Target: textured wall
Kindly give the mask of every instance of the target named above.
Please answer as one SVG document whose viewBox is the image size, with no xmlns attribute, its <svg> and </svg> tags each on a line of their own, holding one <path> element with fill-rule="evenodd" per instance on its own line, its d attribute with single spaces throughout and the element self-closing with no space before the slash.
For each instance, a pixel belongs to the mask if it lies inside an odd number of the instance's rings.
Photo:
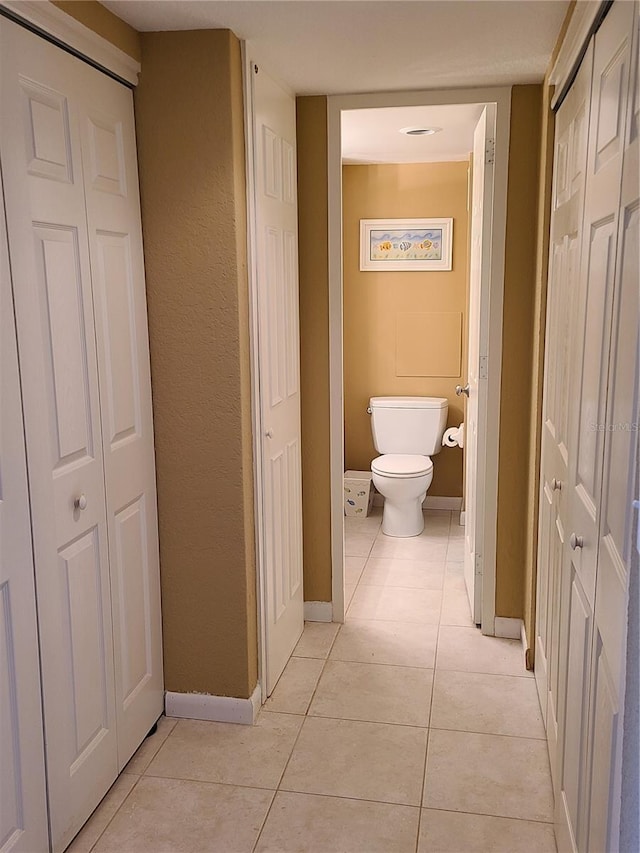
<svg viewBox="0 0 640 853">
<path fill-rule="evenodd" d="M 369 471 L 371 461 L 377 454 L 372 442 L 370 417 L 366 412 L 370 396 L 401 395 L 439 396 L 449 398 L 449 425 L 458 425 L 463 419 L 463 405 L 454 390 L 466 374 L 466 335 L 468 262 L 468 161 L 447 163 L 384 165 L 352 165 L 343 167 L 344 395 L 345 413 L 345 468 Z M 359 267 L 360 219 L 453 217 L 453 267 L 452 271 L 406 272 L 360 272 Z M 463 455 L 461 448 L 446 448 L 434 457 L 434 476 L 429 495 L 462 497 Z M 432 314 L 438 314 L 425 340 Z"/>
<path fill-rule="evenodd" d="M 300 331 L 301 343 L 301 399 L 304 570 L 304 596 L 306 601 L 331 601 L 330 472 L 329 413 L 329 332 L 327 217 L 327 98 L 320 96 L 297 98 L 297 145 L 299 220 Z"/>
<path fill-rule="evenodd" d="M 128 24 L 119 18 L 95 0 L 52 0 L 54 5 L 92 30 L 138 61 L 141 59 L 141 47 L 140 34 Z"/>
<path fill-rule="evenodd" d="M 142 33 L 143 69 L 136 97 L 136 107 L 144 242 L 146 265 L 156 446 L 166 689 L 248 697 L 257 682 L 257 658 L 246 247 L 245 187 L 240 44 L 230 31 Z"/>
</svg>

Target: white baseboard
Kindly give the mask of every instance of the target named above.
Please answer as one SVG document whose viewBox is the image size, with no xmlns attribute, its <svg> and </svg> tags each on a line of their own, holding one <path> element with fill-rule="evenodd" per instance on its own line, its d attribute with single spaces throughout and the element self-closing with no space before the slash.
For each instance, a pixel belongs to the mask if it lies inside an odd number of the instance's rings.
<svg viewBox="0 0 640 853">
<path fill-rule="evenodd" d="M 261 705 L 261 689 L 259 683 L 254 690 L 250 698 L 245 699 L 196 693 L 181 693 L 166 691 L 165 696 L 165 716 L 190 719 L 253 725 Z"/>
<path fill-rule="evenodd" d="M 434 496 L 427 494 L 423 503 L 423 508 L 426 509 L 460 511 L 462 507 L 462 497 L 456 497 Z"/>
<path fill-rule="evenodd" d="M 315 622 L 333 622 L 333 611 L 332 602 L 314 601 L 306 601 L 304 604 L 304 620 Z"/>
<path fill-rule="evenodd" d="M 451 497 L 426 495 L 422 508 L 427 509 L 457 511 L 461 510 L 463 497 Z M 384 499 L 381 494 L 377 493 L 374 495 L 373 506 L 384 506 Z"/>
<path fill-rule="evenodd" d="M 461 510 L 460 514 L 459 523 L 460 526 L 465 526 L 466 520 L 466 514 L 465 510 Z"/>
<path fill-rule="evenodd" d="M 520 640 L 522 636 L 523 624 L 523 620 L 518 618 L 499 617 L 495 616 L 495 636 L 505 638 L 516 639 Z"/>
</svg>

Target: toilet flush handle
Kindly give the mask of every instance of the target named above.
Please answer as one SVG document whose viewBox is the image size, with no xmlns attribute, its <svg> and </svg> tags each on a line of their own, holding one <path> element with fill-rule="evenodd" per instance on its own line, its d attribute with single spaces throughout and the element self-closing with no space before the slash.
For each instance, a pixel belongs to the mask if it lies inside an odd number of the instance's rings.
<svg viewBox="0 0 640 853">
<path fill-rule="evenodd" d="M 370 406 L 368 406 L 366 412 L 367 410 L 367 414 L 371 415 L 372 414 L 372 410 Z"/>
</svg>

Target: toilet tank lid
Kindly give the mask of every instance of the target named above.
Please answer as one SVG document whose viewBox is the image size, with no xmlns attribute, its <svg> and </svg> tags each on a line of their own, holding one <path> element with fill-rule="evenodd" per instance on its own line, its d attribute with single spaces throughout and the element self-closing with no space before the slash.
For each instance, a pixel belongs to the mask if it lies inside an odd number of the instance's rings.
<svg viewBox="0 0 640 853">
<path fill-rule="evenodd" d="M 448 407 L 448 402 L 447 398 L 436 397 L 410 396 L 400 396 L 396 397 L 372 397 L 369 405 L 373 408 L 403 408 L 414 409 L 418 408 L 431 409 L 443 409 Z"/>
</svg>

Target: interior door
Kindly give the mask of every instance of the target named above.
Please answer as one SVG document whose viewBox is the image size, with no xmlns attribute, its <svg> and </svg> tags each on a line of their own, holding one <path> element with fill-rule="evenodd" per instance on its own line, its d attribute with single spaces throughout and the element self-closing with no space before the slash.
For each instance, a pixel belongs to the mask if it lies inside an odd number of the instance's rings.
<svg viewBox="0 0 640 853">
<path fill-rule="evenodd" d="M 101 396 L 102 447 L 104 461 L 114 640 L 114 660 L 119 770 L 123 767 L 163 711 L 163 688 L 160 589 L 154 445 L 145 289 L 132 91 L 93 69 L 83 65 L 75 99 L 80 113 L 84 181 L 97 342 L 98 373 Z"/>
<path fill-rule="evenodd" d="M 48 849 L 48 831 L 45 792 L 44 749 L 42 726 L 36 610 L 28 492 L 17 351 L 4 213 L 2 182 L 0 177 L 0 549 L 0 849 L 3 853 L 31 853 Z"/>
<path fill-rule="evenodd" d="M 467 371 L 468 393 L 465 415 L 466 432 L 465 439 L 465 542 L 464 575 L 473 621 L 480 625 L 482 618 L 482 576 L 484 513 L 483 501 L 478 499 L 484 492 L 484 463 L 486 452 L 486 433 L 488 346 L 487 338 L 489 299 L 491 229 L 491 214 L 493 198 L 493 147 L 495 116 L 495 108 L 486 106 L 474 132 L 471 199 L 472 207 L 470 252 L 470 285 L 468 367 Z"/>
<path fill-rule="evenodd" d="M 301 463 L 300 418 L 297 231 L 297 186 L 296 173 L 295 98 L 280 87 L 255 63 L 250 64 L 252 80 L 256 257 L 256 282 L 258 294 L 261 450 L 262 454 L 263 512 L 262 585 L 266 674 L 266 693 L 271 693 L 303 629 Z"/>
<path fill-rule="evenodd" d="M 618 699 L 615 664 L 620 652 L 607 651 L 599 631 L 624 620 L 626 610 L 609 601 L 610 613 L 594 632 L 594 612 L 596 608 L 596 580 L 599 556 L 609 548 L 614 565 L 620 567 L 616 551 L 625 552 L 620 536 L 620 520 L 613 519 L 607 507 L 620 508 L 618 489 L 625 491 L 629 473 L 625 470 L 622 484 L 603 484 L 606 437 L 609 433 L 607 417 L 611 405 L 621 405 L 621 393 L 612 396 L 608 369 L 613 318 L 623 294 L 616 294 L 616 259 L 618 247 L 619 216 L 634 3 L 614 3 L 597 33 L 595 41 L 582 250 L 576 315 L 577 323 L 573 351 L 575 368 L 572 386 L 575 398 L 570 428 L 572 447 L 568 476 L 568 568 L 563 592 L 567 605 L 566 632 L 561 640 L 560 655 L 567 660 L 565 723 L 560 796 L 557 805 L 560 842 L 579 850 L 588 849 L 593 817 L 588 811 L 590 764 L 598 756 L 602 761 L 601 744 L 615 731 Z M 593 743 L 591 700 L 600 706 L 597 716 L 603 727 L 598 733 L 599 742 Z M 626 343 L 621 345 L 620 356 L 625 363 L 629 356 Z M 604 589 L 614 595 L 614 588 L 606 581 Z M 627 243 L 633 260 L 633 241 Z M 609 812 L 609 801 L 606 797 L 605 812 Z M 622 525 L 628 515 L 622 510 Z M 606 602 L 598 600 L 599 610 Z"/>
<path fill-rule="evenodd" d="M 552 777 L 557 785 L 559 771 L 557 745 L 559 709 L 565 698 L 560 693 L 559 635 L 561 612 L 561 586 L 565 540 L 567 536 L 567 485 L 570 442 L 567 433 L 570 404 L 573 400 L 570 366 L 571 347 L 575 332 L 575 294 L 578 288 L 583 216 L 593 51 L 590 44 L 572 87 L 556 115 L 554 169 L 547 306 L 544 395 L 543 400 L 537 601 L 535 673 L 540 702 L 546 722 Z"/>
<path fill-rule="evenodd" d="M 78 60 L 6 19 L 0 19 L 1 99 L 0 155 L 2 159 L 24 406 L 40 636 L 49 804 L 53 850 L 63 850 L 115 779 L 118 771 L 109 565 L 97 361 L 82 165 L 79 115 L 72 85 Z"/>
</svg>

